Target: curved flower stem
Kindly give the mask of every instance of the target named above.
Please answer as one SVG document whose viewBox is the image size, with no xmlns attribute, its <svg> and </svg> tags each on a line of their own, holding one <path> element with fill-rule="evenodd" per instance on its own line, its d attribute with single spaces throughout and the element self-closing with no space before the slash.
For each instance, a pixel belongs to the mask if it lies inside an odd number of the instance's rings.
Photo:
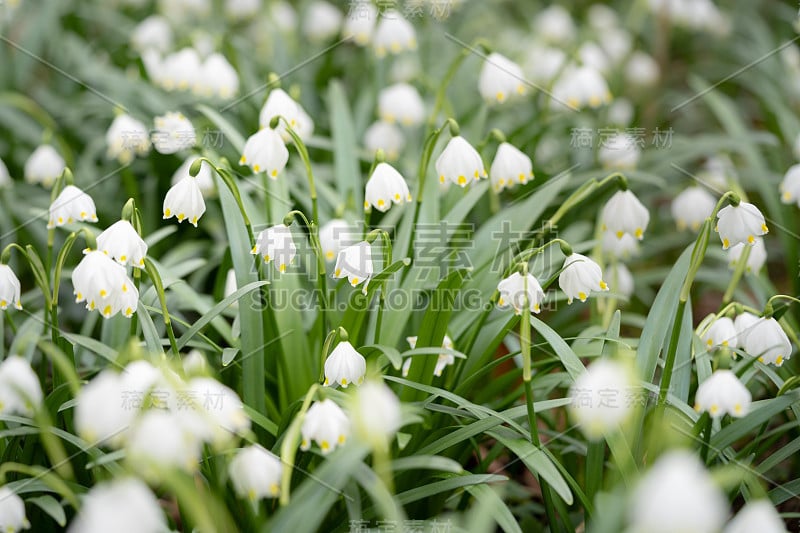
<svg viewBox="0 0 800 533">
<path fill-rule="evenodd" d="M 283 121 L 286 127 L 286 131 L 291 137 L 297 151 L 303 161 L 305 168 L 309 184 L 309 190 L 312 207 L 312 219 L 315 223 L 319 223 L 319 218 L 317 200 L 317 195 L 312 167 L 307 148 L 305 144 L 284 116 L 274 117 Z"/>
<path fill-rule="evenodd" d="M 384 262 L 383 269 L 388 268 L 392 263 L 392 246 L 391 239 L 387 231 L 380 229 L 375 229 L 365 236 L 365 240 L 370 243 L 374 241 L 379 235 L 382 239 L 384 244 Z M 385 303 L 385 292 L 387 281 L 385 281 L 380 285 L 379 302 L 376 319 L 376 325 L 374 335 L 374 343 L 379 344 L 380 333 L 382 324 L 382 316 Z"/>
<path fill-rule="evenodd" d="M 163 282 L 154 263 L 149 258 L 145 258 L 145 270 L 153 283 L 158 296 L 162 311 L 165 328 L 167 332 L 174 357 L 179 358 L 180 354 L 172 325 L 167 305 Z"/>
<path fill-rule="evenodd" d="M 734 293 L 747 267 L 747 263 L 751 250 L 751 246 L 745 246 L 739 258 L 730 281 L 723 296 L 722 303 L 726 304 L 731 301 Z"/>
<path fill-rule="evenodd" d="M 511 269 L 516 268 L 517 264 L 522 263 L 526 263 L 534 256 L 542 252 L 549 247 L 555 244 L 558 244 L 561 250 L 563 255 L 568 256 L 572 254 L 572 248 L 564 239 L 556 238 L 540 246 L 524 250 L 517 255 L 513 260 L 509 268 Z"/>
<path fill-rule="evenodd" d="M 207 156 L 200 156 L 192 164 L 189 171 L 191 176 L 196 177 L 201 167 L 202 162 L 206 162 L 220 177 L 229 189 L 235 200 L 242 216 L 250 241 L 251 246 L 254 242 L 254 236 L 251 223 L 244 206 L 239 189 L 229 169 L 215 165 Z M 227 161 L 223 157 L 222 164 L 227 164 Z"/>
<path fill-rule="evenodd" d="M 784 299 L 794 303 L 800 303 L 800 299 L 787 295 L 780 294 L 776 294 L 769 298 L 765 306 L 763 315 L 771 315 L 773 311 L 773 307 L 772 302 L 777 299 Z"/>
<path fill-rule="evenodd" d="M 82 234 L 87 245 L 87 248 L 96 248 L 96 243 L 95 238 L 92 232 L 85 228 L 76 232 L 72 232 L 66 239 L 57 257 L 53 277 L 53 283 L 51 299 L 52 305 L 50 309 L 51 317 L 51 332 L 53 343 L 59 346 L 60 335 L 58 331 L 58 304 L 61 276 L 65 261 L 67 256 L 71 250 L 79 234 Z"/>
<path fill-rule="evenodd" d="M 320 388 L 320 385 L 315 383 L 311 385 L 303 401 L 301 408 L 286 432 L 282 443 L 280 456 L 283 466 L 281 478 L 280 505 L 285 506 L 289 504 L 290 500 L 291 479 L 294 468 L 295 460 L 301 434 L 301 430 L 304 418 L 317 392 Z"/>
<path fill-rule="evenodd" d="M 452 61 L 445 74 L 437 90 L 435 99 L 434 106 L 428 120 L 428 129 L 433 128 L 437 120 L 439 113 L 443 106 L 447 89 L 464 60 L 471 54 L 474 48 L 479 47 L 488 52 L 489 48 L 488 42 L 482 39 L 477 39 L 472 46 L 464 47 Z"/>
<path fill-rule="evenodd" d="M 322 296 L 320 315 L 320 319 L 321 337 L 325 335 L 325 331 L 327 331 L 326 312 L 329 307 L 329 300 L 327 290 L 327 278 L 324 255 L 319 238 L 317 223 L 310 222 L 303 212 L 298 210 L 291 210 L 284 218 L 283 223 L 288 227 L 292 222 L 295 215 L 302 219 L 309 233 L 309 240 L 317 260 L 317 266 L 318 274 L 317 278 L 318 286 Z"/>
</svg>

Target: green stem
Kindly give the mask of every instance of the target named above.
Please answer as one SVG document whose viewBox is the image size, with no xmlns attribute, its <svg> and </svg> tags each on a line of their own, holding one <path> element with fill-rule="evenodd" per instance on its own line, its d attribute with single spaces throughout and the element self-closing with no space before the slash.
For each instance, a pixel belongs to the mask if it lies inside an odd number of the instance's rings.
<svg viewBox="0 0 800 533">
<path fill-rule="evenodd" d="M 305 397 L 300 410 L 286 432 L 285 437 L 281 445 L 281 451 L 280 455 L 283 466 L 281 480 L 280 505 L 285 506 L 289 504 L 290 500 L 291 479 L 295 463 L 295 459 L 301 436 L 301 430 L 304 418 L 316 393 L 320 389 L 320 384 L 312 384 Z"/>
<path fill-rule="evenodd" d="M 722 301 L 723 304 L 727 304 L 732 300 L 734 292 L 746 269 L 747 263 L 751 250 L 751 246 L 745 246 L 741 254 L 734 270 L 733 274 L 724 294 Z"/>
<path fill-rule="evenodd" d="M 596 494 L 602 487 L 602 482 L 605 457 L 605 440 L 590 441 L 587 446 L 586 469 L 586 497 L 592 503 Z M 587 509 L 587 520 L 589 514 Z"/>
<path fill-rule="evenodd" d="M 528 421 L 529 425 L 531 442 L 537 449 L 541 449 L 541 443 L 539 438 L 533 399 L 532 385 L 530 380 L 524 380 L 524 386 L 526 401 Z M 556 532 L 561 531 L 559 530 L 549 486 L 545 481 L 537 476 L 541 489 L 547 517 L 551 532 Z M 530 327 L 529 321 L 527 326 Z"/>
<path fill-rule="evenodd" d="M 292 221 L 295 216 L 299 216 L 303 221 L 309 233 L 309 240 L 316 257 L 318 274 L 317 279 L 318 287 L 321 292 L 321 298 L 320 321 L 321 332 L 320 337 L 323 337 L 328 327 L 326 317 L 326 312 L 329 307 L 327 289 L 327 280 L 324 254 L 319 237 L 318 226 L 315 222 L 310 222 L 302 211 L 296 210 L 291 210 L 284 218 L 283 223 L 288 226 Z"/>
<path fill-rule="evenodd" d="M 180 353 L 172 326 L 172 324 L 167 305 L 163 282 L 154 263 L 149 258 L 145 258 L 145 269 L 152 282 L 157 293 L 162 311 L 162 314 L 165 326 L 169 339 L 173 355 L 176 359 L 180 359 Z"/>
<path fill-rule="evenodd" d="M 319 217 L 317 201 L 317 195 L 312 167 L 307 148 L 305 144 L 296 132 L 282 115 L 279 119 L 285 123 L 286 130 L 292 139 L 294 145 L 303 162 L 306 172 L 309 184 L 309 190 L 312 207 L 312 220 L 319 225 Z"/>
<path fill-rule="evenodd" d="M 677 351 L 677 346 L 679 341 L 681 326 L 685 312 L 687 300 L 679 300 L 677 310 L 674 321 L 669 344 L 662 375 L 658 399 L 658 403 L 661 407 L 665 405 L 671 382 Z"/>
</svg>

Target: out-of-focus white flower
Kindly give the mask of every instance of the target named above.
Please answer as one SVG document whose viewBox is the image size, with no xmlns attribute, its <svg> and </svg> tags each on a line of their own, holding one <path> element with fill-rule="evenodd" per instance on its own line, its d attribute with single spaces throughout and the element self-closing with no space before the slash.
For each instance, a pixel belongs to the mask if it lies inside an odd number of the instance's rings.
<svg viewBox="0 0 800 533">
<path fill-rule="evenodd" d="M 607 271 L 607 275 L 606 277 L 616 293 L 628 299 L 630 299 L 633 294 L 635 285 L 633 276 L 624 263 L 615 262 Z"/>
<path fill-rule="evenodd" d="M 601 243 L 601 247 L 603 252 L 620 259 L 626 260 L 633 256 L 638 255 L 639 251 L 639 244 L 637 239 L 632 235 L 625 233 L 620 239 L 611 231 L 604 231 Z"/>
<path fill-rule="evenodd" d="M 42 402 L 43 394 L 38 378 L 27 360 L 19 356 L 11 355 L 0 363 L 0 414 L 17 414 L 27 416 L 33 416 L 34 412 Z"/>
<path fill-rule="evenodd" d="M 177 90 L 184 91 L 191 90 L 199 82 L 202 75 L 202 64 L 198 51 L 191 47 L 186 47 L 176 52 L 165 56 L 161 61 L 161 65 L 158 71 L 160 79 L 154 80 L 167 91 L 172 91 Z"/>
<path fill-rule="evenodd" d="M 759 321 L 759 317 L 749 312 L 743 312 L 734 318 L 734 324 L 737 336 L 737 346 L 744 348 L 746 336 L 749 334 L 755 324 Z"/>
<path fill-rule="evenodd" d="M 444 369 L 449 366 L 455 363 L 455 356 L 451 353 L 439 353 L 433 373 L 435 377 L 440 377 Z M 404 362 L 402 369 L 402 376 L 407 378 L 413 358 L 409 357 Z M 453 341 L 446 333 L 443 339 L 442 348 L 451 350 L 454 349 Z M 417 336 L 411 336 L 406 338 L 412 350 L 416 348 Z"/>
<path fill-rule="evenodd" d="M 145 125 L 139 121 L 126 114 L 121 114 L 116 117 L 110 126 L 106 134 L 106 144 L 108 145 L 107 156 L 110 158 L 117 159 L 121 164 L 126 165 L 130 163 L 136 156 L 146 156 L 150 150 L 150 140 L 148 131 Z"/>
<path fill-rule="evenodd" d="M 90 444 L 97 446 L 107 444 L 115 448 L 120 447 L 124 442 L 130 429 L 130 425 L 138 413 L 141 403 L 134 400 L 147 392 L 146 390 L 132 390 L 122 384 L 122 380 L 118 374 L 109 370 L 104 370 L 81 389 L 78 395 L 75 410 L 75 425 L 78 435 Z"/>
<path fill-rule="evenodd" d="M 502 103 L 515 95 L 523 95 L 527 92 L 523 73 L 520 66 L 506 57 L 496 52 L 490 54 L 484 61 L 479 75 L 478 84 L 479 92 L 484 100 L 491 102 Z"/>
<path fill-rule="evenodd" d="M 124 266 L 130 265 L 138 268 L 144 268 L 144 259 L 147 254 L 148 246 L 135 230 L 131 223 L 125 220 L 120 220 L 102 232 L 97 238 L 97 249 L 102 252 L 108 255 L 120 264 Z"/>
<path fill-rule="evenodd" d="M 727 317 L 718 317 L 711 325 L 706 332 L 702 335 L 702 339 L 709 350 L 718 347 L 725 347 L 736 348 L 738 344 L 737 332 L 733 320 Z"/>
<path fill-rule="evenodd" d="M 91 197 L 80 189 L 72 185 L 67 185 L 54 200 L 49 209 L 48 229 L 59 227 L 77 220 L 84 222 L 97 222 L 97 218 L 95 205 Z"/>
<path fill-rule="evenodd" d="M 125 448 L 127 460 L 146 476 L 158 479 L 160 470 L 167 468 L 175 468 L 191 472 L 197 469 L 201 453 L 201 442 L 193 436 L 188 434 L 179 423 L 175 414 L 161 409 L 151 409 L 144 412 L 135 422 L 129 433 Z"/>
<path fill-rule="evenodd" d="M 218 448 L 232 445 L 236 437 L 250 428 L 250 420 L 246 414 L 241 400 L 233 390 L 212 378 L 204 376 L 193 377 L 193 378 L 183 386 L 183 392 L 178 391 L 179 398 L 183 394 L 197 399 L 191 409 L 182 409 L 179 401 L 173 401 L 172 410 L 183 417 L 178 421 L 185 429 L 197 439 L 211 444 Z"/>
<path fill-rule="evenodd" d="M 361 234 L 356 231 L 355 227 L 344 220 L 340 219 L 332 219 L 321 227 L 319 231 L 319 238 L 322 251 L 326 261 L 333 261 L 341 250 L 353 242 L 356 236 Z"/>
<path fill-rule="evenodd" d="M 283 224 L 279 224 L 268 228 L 260 232 L 251 253 L 255 255 L 261 255 L 265 263 L 269 263 L 273 261 L 276 269 L 280 272 L 285 272 L 287 267 L 293 260 L 296 255 L 296 247 L 293 241 L 291 231 L 289 227 Z"/>
<path fill-rule="evenodd" d="M 758 273 L 764 265 L 767 259 L 767 253 L 763 238 L 756 237 L 754 244 L 748 248 L 750 249 L 745 268 L 747 273 Z M 741 242 L 729 248 L 728 253 L 729 267 L 735 268 L 741 257 L 746 245 Z"/>
<path fill-rule="evenodd" d="M 575 34 L 575 27 L 570 13 L 563 7 L 559 5 L 551 5 L 539 12 L 534 21 L 534 34 L 549 42 L 564 44 L 572 40 Z"/>
<path fill-rule="evenodd" d="M 324 365 L 324 372 L 325 376 L 324 385 L 329 386 L 337 384 L 344 388 L 348 387 L 351 384 L 362 385 L 366 369 L 366 362 L 363 356 L 347 341 L 342 341 L 335 347 L 327 358 Z"/>
<path fill-rule="evenodd" d="M 25 181 L 32 184 L 40 184 L 46 188 L 51 188 L 57 178 L 63 173 L 65 166 L 65 161 L 57 151 L 51 146 L 45 144 L 38 147 L 31 153 L 24 166 L 24 173 Z"/>
<path fill-rule="evenodd" d="M 15 533 L 30 528 L 30 524 L 26 516 L 24 502 L 19 496 L 6 486 L 0 487 L 0 531 L 11 533 Z"/>
<path fill-rule="evenodd" d="M 309 5 L 304 16 L 302 29 L 304 36 L 313 41 L 324 41 L 329 39 L 339 33 L 341 27 L 343 16 L 339 9 L 330 3 L 322 0 L 316 0 Z"/>
<path fill-rule="evenodd" d="M 230 268 L 227 272 L 224 287 L 223 294 L 223 298 L 226 298 L 234 293 L 238 290 L 238 286 L 234 269 Z M 238 305 L 238 302 L 233 302 L 235 303 L 231 305 Z"/>
<path fill-rule="evenodd" d="M 301 429 L 302 438 L 301 449 L 308 450 L 314 440 L 324 455 L 331 453 L 340 445 L 344 444 L 350 432 L 350 422 L 344 411 L 334 402 L 330 398 L 315 403 L 311 406 L 305 416 Z"/>
<path fill-rule="evenodd" d="M 194 93 L 207 97 L 214 97 L 226 100 L 233 98 L 238 93 L 239 87 L 239 78 L 237 72 L 224 56 L 218 53 L 212 53 L 207 57 L 203 63 L 199 74 L 193 87 Z"/>
<path fill-rule="evenodd" d="M 344 248 L 339 251 L 334 269 L 333 277 L 337 279 L 346 277 L 352 286 L 354 287 L 363 282 L 367 282 L 373 276 L 373 267 L 370 244 L 364 241 L 358 243 Z"/>
<path fill-rule="evenodd" d="M 717 370 L 708 378 L 700 384 L 696 392 L 694 409 L 698 412 L 708 412 L 711 416 L 716 418 L 728 414 L 733 417 L 744 417 L 749 411 L 752 399 L 751 393 L 731 370 Z"/>
<path fill-rule="evenodd" d="M 782 202 L 787 204 L 795 202 L 800 206 L 800 164 L 795 164 L 790 167 L 785 174 L 783 179 L 779 187 Z"/>
<path fill-rule="evenodd" d="M 711 0 L 649 0 L 650 7 L 654 14 L 667 17 L 676 25 L 692 30 L 702 30 L 718 35 L 726 35 L 730 30 L 730 22 L 722 13 Z"/>
<path fill-rule="evenodd" d="M 152 134 L 152 142 L 154 147 L 159 153 L 166 154 L 173 154 L 181 150 L 189 149 L 195 145 L 196 141 L 196 135 L 194 127 L 190 121 L 180 112 L 169 112 L 164 115 L 158 116 L 154 119 L 155 130 Z"/>
<path fill-rule="evenodd" d="M 394 161 L 398 159 L 400 152 L 405 147 L 405 139 L 399 128 L 392 124 L 380 120 L 375 122 L 366 129 L 364 137 L 364 142 L 365 146 L 370 153 L 374 153 L 379 149 L 383 150 L 387 161 Z"/>
<path fill-rule="evenodd" d="M 266 126 L 249 137 L 246 142 L 239 163 L 241 165 L 248 165 L 254 173 L 265 172 L 271 179 L 277 179 L 278 174 L 284 169 L 288 161 L 289 153 L 287 148 L 278 132 Z"/>
<path fill-rule="evenodd" d="M 784 361 L 790 358 L 792 353 L 792 346 L 786 334 L 778 322 L 773 318 L 762 317 L 750 326 L 744 337 L 744 343 L 739 345 L 748 354 L 757 358 L 761 363 L 774 365 L 780 367 Z"/>
<path fill-rule="evenodd" d="M 687 188 L 675 197 L 671 204 L 671 213 L 679 230 L 682 231 L 688 228 L 695 232 L 699 230 L 704 221 L 712 214 L 717 201 L 706 189 L 698 186 L 692 186 Z"/>
<path fill-rule="evenodd" d="M 163 219 L 168 219 L 175 216 L 179 223 L 185 220 L 189 221 L 193 226 L 197 227 L 199 219 L 205 212 L 206 208 L 202 193 L 196 178 L 189 175 L 184 177 L 170 188 L 165 197 L 163 204 Z"/>
<path fill-rule="evenodd" d="M 736 172 L 729 157 L 722 155 L 709 157 L 704 164 L 702 168 L 698 173 L 698 181 L 703 184 L 712 191 L 720 195 L 730 188 L 729 182 L 736 177 Z"/>
<path fill-rule="evenodd" d="M 716 228 L 723 245 L 723 249 L 727 250 L 732 245 L 739 243 L 746 243 L 752 246 L 755 242 L 755 237 L 768 233 L 768 229 L 763 215 L 755 205 L 742 201 L 738 206 L 729 205 L 721 209 L 718 213 L 718 220 Z"/>
<path fill-rule="evenodd" d="M 633 410 L 632 404 L 624 400 L 635 388 L 635 384 L 628 368 L 621 363 L 608 359 L 594 361 L 574 382 L 569 392 L 570 403 L 569 408 L 571 414 L 587 438 L 594 440 L 600 439 L 604 435 L 617 429 L 628 417 Z"/>
<path fill-rule="evenodd" d="M 627 57 L 631 50 L 633 42 L 631 35 L 627 30 L 621 27 L 607 29 L 602 35 L 599 41 L 600 46 L 607 56 L 610 61 L 614 66 L 618 65 Z"/>
<path fill-rule="evenodd" d="M 256 444 L 239 450 L 229 464 L 228 471 L 234 489 L 239 497 L 248 499 L 253 502 L 263 498 L 277 498 L 280 494 L 280 488 L 283 464 L 279 458 L 261 446 Z"/>
<path fill-rule="evenodd" d="M 370 43 L 376 27 L 376 23 L 379 17 L 378 9 L 370 2 L 360 2 L 356 4 L 353 4 L 349 14 L 345 18 L 342 31 L 342 37 L 345 39 L 352 39 L 354 43 L 360 46 L 365 46 Z"/>
<path fill-rule="evenodd" d="M 723 533 L 750 533 L 754 532 L 765 533 L 786 533 L 787 531 L 785 524 L 771 502 L 767 500 L 749 501 L 728 524 L 723 528 Z"/>
<path fill-rule="evenodd" d="M 392 61 L 389 72 L 389 80 L 393 83 L 399 83 L 404 82 L 409 83 L 414 80 L 420 78 L 422 69 L 420 63 L 419 56 L 408 54 L 399 56 Z"/>
<path fill-rule="evenodd" d="M 524 277 L 518 272 L 514 272 L 508 277 L 500 281 L 497 288 L 499 293 L 498 306 L 502 308 L 513 307 L 517 315 L 521 314 L 526 301 L 531 312 L 539 314 L 545 295 L 539 282 L 532 274 L 528 274 Z"/>
<path fill-rule="evenodd" d="M 279 116 L 286 120 L 301 140 L 306 141 L 314 132 L 314 122 L 302 107 L 284 91 L 278 87 L 271 91 L 260 112 L 259 121 L 261 128 L 269 128 L 271 120 L 275 117 Z M 285 122 L 281 119 L 275 129 L 281 136 L 286 143 L 292 139 L 287 131 Z"/>
<path fill-rule="evenodd" d="M 211 167 L 207 161 L 203 161 L 196 177 L 194 177 L 197 185 L 204 196 L 212 196 L 216 195 L 216 188 Z M 174 173 L 171 180 L 171 185 L 175 185 L 186 177 L 191 177 L 190 173 L 191 165 L 200 157 L 195 155 L 190 155 L 184 161 L 178 169 Z"/>
<path fill-rule="evenodd" d="M 565 52 L 559 48 L 538 44 L 534 44 L 527 55 L 528 59 L 524 63 L 524 70 L 532 82 L 542 85 L 549 85 L 560 71 L 567 61 L 568 58 Z"/>
<path fill-rule="evenodd" d="M 603 167 L 607 169 L 630 170 L 635 169 L 641 154 L 640 148 L 636 138 L 626 133 L 617 133 L 604 140 L 599 149 L 598 158 Z"/>
<path fill-rule="evenodd" d="M 387 163 L 381 162 L 375 168 L 366 185 L 364 208 L 368 209 L 372 206 L 382 212 L 388 211 L 392 204 L 402 204 L 406 202 L 410 202 L 412 198 L 405 180 L 399 172 Z"/>
<path fill-rule="evenodd" d="M 175 25 L 185 24 L 195 19 L 203 18 L 209 14 L 211 10 L 211 0 L 158 0 L 158 10 Z M 139 0 L 134 0 L 142 5 L 146 3 Z"/>
<path fill-rule="evenodd" d="M 401 402 L 388 386 L 381 382 L 375 381 L 368 381 L 362 385 L 352 399 L 351 410 L 351 420 L 356 434 L 358 438 L 374 447 L 385 447 L 402 425 L 401 412 Z"/>
<path fill-rule="evenodd" d="M 559 276 L 559 287 L 564 291 L 568 298 L 568 304 L 571 304 L 574 298 L 578 298 L 581 302 L 585 302 L 589 295 L 593 291 L 608 291 L 609 288 L 606 282 L 602 280 L 602 271 L 599 265 L 589 258 L 581 254 L 573 253 L 565 259 L 564 265 Z"/>
<path fill-rule="evenodd" d="M 130 318 L 137 309 L 139 296 L 137 288 L 128 277 L 125 268 L 118 264 L 104 253 L 90 250 L 72 272 L 72 280 L 77 303 L 86 302 L 86 308 L 91 311 L 97 309 L 104 318 L 110 318 L 121 312 L 125 317 Z"/>
<path fill-rule="evenodd" d="M 658 64 L 653 57 L 644 52 L 637 50 L 630 57 L 625 67 L 625 79 L 630 84 L 639 87 L 651 87 L 658 82 L 660 75 L 660 69 Z"/>
<path fill-rule="evenodd" d="M 163 17 L 159 15 L 151 15 L 140 22 L 134 29 L 131 34 L 131 43 L 134 49 L 143 52 L 146 50 L 154 50 L 161 53 L 165 53 L 172 48 L 173 40 L 173 32 L 167 20 Z"/>
<path fill-rule="evenodd" d="M 623 126 L 628 126 L 632 121 L 634 114 L 633 104 L 627 98 L 617 98 L 608 106 L 607 115 L 608 119 L 611 124 Z"/>
<path fill-rule="evenodd" d="M 658 459 L 636 487 L 631 503 L 628 507 L 630 530 L 652 533 L 699 532 L 715 532 L 720 530 L 728 514 L 727 500 L 696 455 L 690 452 L 681 450 L 669 452 Z"/>
<path fill-rule="evenodd" d="M 69 528 L 69 533 L 101 533 L 111 531 L 118 533 L 162 533 L 168 530 L 162 511 L 157 499 L 143 482 L 134 478 L 124 478 L 101 483 L 93 487 L 85 497 L 78 515 Z"/>
<path fill-rule="evenodd" d="M 418 91 L 412 86 L 406 83 L 399 83 L 382 89 L 378 97 L 378 111 L 382 121 L 392 124 L 396 122 L 399 122 L 406 126 L 414 126 L 419 124 L 424 120 L 425 112 L 424 104 Z"/>
<path fill-rule="evenodd" d="M 633 236 L 641 240 L 649 222 L 649 211 L 630 190 L 616 192 L 603 207 L 601 214 L 602 231 L 611 231 L 619 240 L 626 234 Z"/>
<path fill-rule="evenodd" d="M 577 52 L 578 57 L 583 65 L 587 66 L 603 74 L 607 74 L 612 66 L 609 58 L 605 51 L 596 43 L 590 41 L 586 41 L 580 46 Z"/>
<path fill-rule="evenodd" d="M 290 33 L 294 32 L 298 24 L 296 11 L 289 2 L 282 0 L 269 3 L 269 16 L 272 21 L 279 30 L 285 33 Z"/>
<path fill-rule="evenodd" d="M 381 58 L 387 55 L 387 53 L 398 54 L 406 50 L 415 50 L 417 46 L 416 35 L 413 25 L 407 20 L 397 11 L 393 9 L 389 9 L 384 11 L 378 22 L 377 26 L 374 32 L 372 40 L 376 56 Z"/>
<path fill-rule="evenodd" d="M 470 182 L 487 176 L 481 157 L 475 148 L 461 136 L 456 136 L 451 138 L 437 159 L 435 165 L 436 171 L 439 176 L 440 184 L 449 181 L 463 188 Z"/>
<path fill-rule="evenodd" d="M 0 264 L 0 310 L 6 310 L 10 305 L 19 310 L 22 310 L 21 299 L 21 286 L 19 280 L 14 272 L 8 265 Z"/>
<path fill-rule="evenodd" d="M 571 66 L 565 68 L 563 72 L 554 85 L 552 92 L 554 105 L 561 109 L 577 110 L 587 106 L 594 108 L 610 103 L 612 99 L 607 83 L 600 72 L 589 66 Z"/>
<path fill-rule="evenodd" d="M 187 376 L 195 376 L 207 374 L 208 363 L 204 354 L 200 351 L 196 349 L 192 349 L 182 360 L 182 365 L 184 372 Z"/>
<path fill-rule="evenodd" d="M 618 25 L 619 19 L 617 12 L 613 8 L 603 4 L 595 3 L 590 6 L 587 12 L 587 22 L 593 29 L 601 33 Z"/>
<path fill-rule="evenodd" d="M 250 19 L 256 16 L 263 6 L 261 0 L 226 0 L 224 6 L 226 15 L 231 18 L 237 20 L 243 20 Z"/>
<path fill-rule="evenodd" d="M 525 184 L 534 178 L 531 158 L 514 146 L 506 142 L 502 142 L 498 147 L 496 154 L 490 167 L 489 174 L 494 191 L 500 191 L 507 187 L 512 188 L 516 183 Z"/>
</svg>

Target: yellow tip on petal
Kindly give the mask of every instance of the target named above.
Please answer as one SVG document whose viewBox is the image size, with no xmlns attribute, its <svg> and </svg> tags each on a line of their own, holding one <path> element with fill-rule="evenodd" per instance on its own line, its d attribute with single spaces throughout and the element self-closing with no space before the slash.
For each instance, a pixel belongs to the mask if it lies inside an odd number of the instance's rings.
<svg viewBox="0 0 800 533">
<path fill-rule="evenodd" d="M 578 297 L 583 303 L 587 298 L 586 293 L 582 292 L 582 291 L 578 293 Z"/>
<path fill-rule="evenodd" d="M 755 240 L 754 236 L 753 235 L 749 235 L 747 239 L 748 243 L 750 244 L 754 244 Z"/>
<path fill-rule="evenodd" d="M 260 170 L 260 165 L 256 164 L 252 167 L 254 172 L 259 172 Z"/>
<path fill-rule="evenodd" d="M 621 239 L 623 237 L 624 233 L 623 231 L 617 231 L 616 233 L 616 237 L 619 239 Z"/>
<path fill-rule="evenodd" d="M 762 224 L 761 227 L 761 229 L 765 234 L 769 232 L 768 228 L 766 224 Z"/>
<path fill-rule="evenodd" d="M 498 91 L 495 96 L 497 101 L 500 103 L 502 103 L 505 99 L 505 95 L 502 91 Z"/>
<path fill-rule="evenodd" d="M 643 237 L 643 231 L 641 228 L 637 228 L 635 231 L 635 235 L 637 239 L 642 239 Z"/>
<path fill-rule="evenodd" d="M 776 366 L 781 366 L 784 360 L 784 357 L 782 356 L 778 356 L 775 361 Z"/>
<path fill-rule="evenodd" d="M 729 239 L 725 238 L 723 240 L 723 248 L 726 249 L 730 246 L 730 242 Z"/>
<path fill-rule="evenodd" d="M 466 185 L 467 181 L 464 175 L 459 175 L 457 179 L 457 183 L 462 187 Z"/>
<path fill-rule="evenodd" d="M 599 283 L 600 289 L 603 290 L 608 290 L 608 286 L 606 282 L 602 280 Z"/>
</svg>

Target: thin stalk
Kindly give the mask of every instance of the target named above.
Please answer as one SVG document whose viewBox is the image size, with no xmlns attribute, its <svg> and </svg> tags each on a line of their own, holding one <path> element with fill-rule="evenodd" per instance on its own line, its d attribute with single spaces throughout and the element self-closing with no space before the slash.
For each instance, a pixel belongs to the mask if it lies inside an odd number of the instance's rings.
<svg viewBox="0 0 800 533">
<path fill-rule="evenodd" d="M 680 334 L 681 326 L 687 303 L 687 300 L 679 300 L 671 334 L 663 371 L 661 381 L 658 398 L 658 405 L 665 406 L 668 393 L 670 388 Z"/>
<path fill-rule="evenodd" d="M 751 246 L 745 246 L 741 254 L 734 270 L 733 274 L 724 294 L 722 301 L 723 304 L 727 304 L 732 300 L 734 292 L 746 269 L 748 260 L 751 250 Z"/>
<path fill-rule="evenodd" d="M 303 162 L 306 172 L 309 184 L 309 190 L 312 207 L 312 221 L 319 224 L 319 217 L 317 201 L 317 193 L 315 185 L 314 177 L 310 159 L 306 145 L 284 117 L 277 117 L 284 122 L 288 133 L 292 139 L 294 145 Z"/>
<path fill-rule="evenodd" d="M 319 384 L 312 384 L 305 397 L 300 410 L 286 432 L 285 437 L 281 445 L 281 451 L 280 456 L 283 463 L 281 480 L 280 503 L 282 507 L 290 504 L 290 498 L 291 480 L 294 469 L 296 455 L 301 435 L 302 423 L 314 397 L 319 389 Z"/>
<path fill-rule="evenodd" d="M 173 355 L 176 359 L 180 357 L 180 353 L 172 326 L 172 324 L 167 305 L 163 282 L 153 262 L 149 258 L 145 258 L 145 269 L 153 284 L 158 296 L 166 331 L 168 335 L 171 348 Z"/>
</svg>

